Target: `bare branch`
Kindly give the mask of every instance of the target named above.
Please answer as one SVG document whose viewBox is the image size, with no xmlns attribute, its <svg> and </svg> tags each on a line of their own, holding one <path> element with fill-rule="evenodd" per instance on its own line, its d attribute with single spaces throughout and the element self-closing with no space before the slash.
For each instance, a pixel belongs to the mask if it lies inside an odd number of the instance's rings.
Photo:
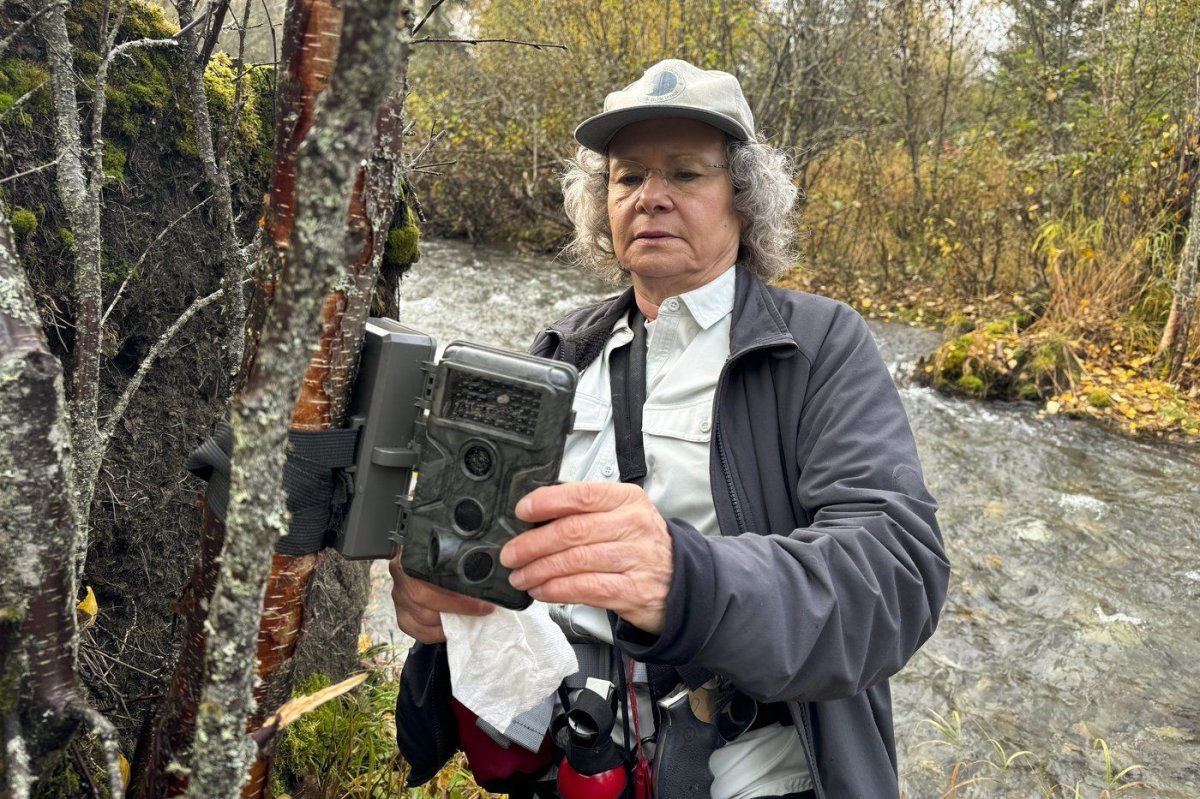
<svg viewBox="0 0 1200 799">
<path fill-rule="evenodd" d="M 209 61 L 222 29 L 223 20 L 229 8 L 230 0 L 215 0 L 216 6 L 212 16 L 213 20 L 200 52 L 197 57 L 198 63 L 202 69 Z M 247 9 L 250 3 L 247 2 Z"/>
<path fill-rule="evenodd" d="M 213 198 L 211 194 L 175 219 L 162 229 L 156 237 L 145 249 L 134 266 L 128 272 L 109 305 L 102 315 L 100 322 L 102 327 L 115 307 L 132 275 L 139 273 L 140 268 L 150 252 L 174 226 Z"/>
<path fill-rule="evenodd" d="M 432 15 L 446 0 L 436 0 L 430 7 L 422 18 L 413 28 L 412 35 L 416 35 L 426 22 Z"/>
<path fill-rule="evenodd" d="M 123 416 L 131 399 L 140 386 L 149 370 L 180 329 L 200 311 L 221 297 L 224 290 L 218 289 L 210 294 L 193 302 L 171 325 L 154 344 L 114 406 L 101 432 L 102 440 L 106 446 L 110 440 L 116 425 Z"/>
<path fill-rule="evenodd" d="M 0 114 L 0 122 L 7 118 L 8 115 L 19 109 L 20 106 L 34 94 L 45 86 L 49 82 L 49 78 L 40 82 L 35 86 L 15 101 L 10 107 Z"/>
<path fill-rule="evenodd" d="M 18 173 L 0 179 L 0 185 L 27 175 L 39 172 L 54 166 L 61 160 L 60 156 L 51 161 Z"/>
<path fill-rule="evenodd" d="M 5 756 L 4 762 L 8 771 L 6 786 L 12 799 L 29 799 L 29 789 L 33 782 L 29 766 L 29 756 L 26 749 L 17 712 L 13 710 L 5 713 L 2 722 L 2 733 L 0 739 L 3 743 Z"/>
<path fill-rule="evenodd" d="M 104 176 L 102 161 L 104 152 L 102 134 L 102 126 L 106 105 L 106 86 L 109 69 L 116 58 L 136 48 L 177 46 L 184 35 L 197 25 L 206 20 L 211 10 L 213 0 L 208 0 L 203 12 L 171 37 L 160 39 L 144 38 L 123 43 L 113 48 L 111 44 L 115 39 L 120 24 L 114 26 L 108 38 L 109 49 L 97 70 L 93 92 L 91 131 L 91 173 L 88 177 L 89 190 L 93 193 L 98 192 L 103 182 Z"/>
<path fill-rule="evenodd" d="M 441 38 L 425 37 L 420 39 L 414 39 L 411 44 L 438 43 L 450 43 L 474 45 L 492 43 L 500 43 L 527 46 L 540 50 L 550 48 L 568 51 L 567 46 L 561 44 L 515 40 L 503 38 L 465 39 L 461 38 Z"/>
<path fill-rule="evenodd" d="M 68 6 L 67 0 L 58 0 L 58 2 L 52 2 L 35 11 L 32 15 L 21 23 L 6 37 L 0 41 L 0 54 L 1 56 L 11 43 L 15 39 L 29 26 L 33 24 L 41 15 L 46 13 L 59 6 Z"/>
</svg>

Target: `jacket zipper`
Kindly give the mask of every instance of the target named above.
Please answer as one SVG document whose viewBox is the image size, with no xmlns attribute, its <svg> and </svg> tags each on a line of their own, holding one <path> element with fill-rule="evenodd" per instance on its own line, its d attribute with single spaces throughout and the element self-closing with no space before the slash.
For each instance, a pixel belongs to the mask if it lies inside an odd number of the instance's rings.
<svg viewBox="0 0 1200 799">
<path fill-rule="evenodd" d="M 720 423 L 719 405 L 728 371 L 734 359 L 730 358 L 722 368 L 714 396 L 713 417 L 713 434 L 716 441 L 717 452 L 734 512 L 739 534 L 748 532 L 738 496 L 733 481 L 721 434 Z M 810 708 L 807 702 L 796 702 L 801 724 L 798 729 L 817 799 L 825 799 L 825 793 L 819 777 L 812 736 Z M 765 345 L 744 351 L 736 357 L 740 358 L 757 349 L 765 349 L 775 345 Z"/>
</svg>

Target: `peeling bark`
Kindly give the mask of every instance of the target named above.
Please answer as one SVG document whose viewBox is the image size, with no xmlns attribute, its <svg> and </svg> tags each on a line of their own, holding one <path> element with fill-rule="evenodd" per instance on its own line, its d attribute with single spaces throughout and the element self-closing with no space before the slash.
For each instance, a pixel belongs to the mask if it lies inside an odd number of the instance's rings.
<svg viewBox="0 0 1200 799">
<path fill-rule="evenodd" d="M 233 406 L 232 423 L 234 437 L 227 536 L 210 613 L 205 687 L 198 711 L 188 797 L 233 797 L 242 791 L 256 748 L 244 730 L 253 705 L 255 633 L 271 564 L 262 556 L 287 529 L 281 480 L 288 425 L 300 393 L 304 365 L 312 359 L 319 320 L 334 320 L 344 312 L 344 300 L 326 298 L 347 259 L 346 221 L 357 172 L 372 143 L 376 110 L 391 86 L 400 59 L 400 0 L 372 0 L 347 7 L 344 33 L 333 78 L 295 160 L 294 184 L 305 187 L 291 202 L 295 209 L 285 250 L 258 347 Z M 318 364 L 313 380 L 306 380 L 305 390 L 326 398 L 325 385 L 336 387 L 346 379 Z M 306 42 L 321 52 L 328 39 L 315 27 Z M 280 245 L 279 228 L 273 228 L 275 246 Z M 324 409 L 333 407 L 332 401 L 316 400 Z"/>
</svg>

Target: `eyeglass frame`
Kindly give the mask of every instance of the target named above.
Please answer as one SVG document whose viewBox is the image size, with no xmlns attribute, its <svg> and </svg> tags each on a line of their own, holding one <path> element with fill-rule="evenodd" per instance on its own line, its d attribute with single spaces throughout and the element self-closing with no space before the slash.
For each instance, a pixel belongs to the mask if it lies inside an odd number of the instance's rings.
<svg viewBox="0 0 1200 799">
<path fill-rule="evenodd" d="M 636 196 L 645 190 L 650 173 L 657 173 L 665 186 L 668 190 L 677 189 L 684 194 L 688 193 L 687 189 L 672 181 L 667 175 L 667 171 L 677 167 L 666 167 L 652 168 L 632 159 L 617 159 L 617 163 L 635 164 L 643 170 L 643 179 L 641 184 L 622 199 L 628 199 Z M 611 182 L 612 169 L 595 171 L 592 176 L 603 179 L 607 191 L 611 191 L 614 185 L 621 186 Z M 730 167 L 729 163 L 705 163 L 703 164 L 690 164 L 685 166 L 724 170 L 728 171 Z"/>
</svg>

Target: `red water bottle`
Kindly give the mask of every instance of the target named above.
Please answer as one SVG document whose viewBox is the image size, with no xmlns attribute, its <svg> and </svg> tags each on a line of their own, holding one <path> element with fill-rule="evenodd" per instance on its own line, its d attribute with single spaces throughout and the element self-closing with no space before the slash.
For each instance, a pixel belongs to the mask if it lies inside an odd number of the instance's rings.
<svg viewBox="0 0 1200 799">
<path fill-rule="evenodd" d="M 611 737 L 615 716 L 614 688 L 611 682 L 591 677 L 566 714 L 560 733 L 560 744 L 565 752 L 557 777 L 557 788 L 563 799 L 617 799 L 623 795 L 628 781 L 623 760 Z"/>
</svg>

